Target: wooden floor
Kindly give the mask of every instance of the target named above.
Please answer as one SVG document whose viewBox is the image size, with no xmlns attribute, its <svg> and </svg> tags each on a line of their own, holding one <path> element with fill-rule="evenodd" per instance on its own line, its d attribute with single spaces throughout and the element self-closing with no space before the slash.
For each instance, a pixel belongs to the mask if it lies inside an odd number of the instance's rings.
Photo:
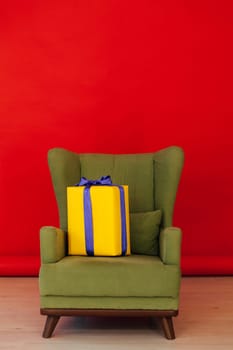
<svg viewBox="0 0 233 350">
<path fill-rule="evenodd" d="M 49 339 L 42 339 L 41 334 L 45 318 L 39 314 L 38 278 L 0 278 L 0 349 L 9 350 L 19 349 L 26 350 L 54 349 L 59 350 L 83 350 L 122 350 L 141 349 L 149 350 L 153 349 L 166 350 L 170 349 L 189 350 L 195 349 L 200 350 L 233 350 L 233 277 L 184 277 L 182 281 L 181 293 L 180 314 L 174 321 L 177 340 L 166 340 L 163 336 L 159 323 L 153 326 L 147 319 L 134 319 L 128 318 L 124 319 L 106 318 L 64 318 L 60 320 L 53 337 Z"/>
</svg>

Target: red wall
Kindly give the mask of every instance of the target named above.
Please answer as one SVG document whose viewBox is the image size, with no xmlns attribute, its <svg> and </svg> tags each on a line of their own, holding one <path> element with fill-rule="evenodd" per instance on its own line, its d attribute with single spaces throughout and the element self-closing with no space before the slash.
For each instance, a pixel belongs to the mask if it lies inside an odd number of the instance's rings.
<svg viewBox="0 0 233 350">
<path fill-rule="evenodd" d="M 233 229 L 232 218 L 233 208 L 232 159 L 233 143 L 231 120 L 233 115 L 232 88 L 233 74 L 232 23 L 233 1 L 195 0 L 123 1 L 119 0 L 73 1 L 69 0 L 9 1 L 0 4 L 0 168 L 0 208 L 1 230 L 0 253 L 0 274 L 36 274 L 39 266 L 39 228 L 43 225 L 58 225 L 57 211 L 47 166 L 46 155 L 48 149 L 57 146 L 80 152 L 130 153 L 154 151 L 175 144 L 185 148 L 186 161 L 175 210 L 175 224 L 183 228 L 182 267 L 184 274 L 233 273 Z"/>
</svg>

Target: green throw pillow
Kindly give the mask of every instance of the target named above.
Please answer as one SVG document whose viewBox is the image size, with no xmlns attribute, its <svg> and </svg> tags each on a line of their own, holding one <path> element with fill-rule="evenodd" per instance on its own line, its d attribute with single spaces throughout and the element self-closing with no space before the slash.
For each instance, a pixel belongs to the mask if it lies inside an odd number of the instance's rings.
<svg viewBox="0 0 233 350">
<path fill-rule="evenodd" d="M 162 213 L 160 209 L 155 211 L 144 212 L 136 213 L 130 213 L 130 228 L 131 248 L 131 252 L 137 254 L 154 255 L 158 255 L 159 251 L 158 237 L 159 233 L 159 229 Z"/>
</svg>

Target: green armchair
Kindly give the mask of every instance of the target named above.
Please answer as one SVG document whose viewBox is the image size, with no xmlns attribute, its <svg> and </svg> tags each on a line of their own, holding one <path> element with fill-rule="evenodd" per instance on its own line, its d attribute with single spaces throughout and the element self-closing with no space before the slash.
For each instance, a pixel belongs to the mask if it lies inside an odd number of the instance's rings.
<svg viewBox="0 0 233 350">
<path fill-rule="evenodd" d="M 77 154 L 57 147 L 49 151 L 48 160 L 59 211 L 60 223 L 60 228 L 46 226 L 41 228 L 40 233 L 41 263 L 39 278 L 41 314 L 47 316 L 43 333 L 43 337 L 50 338 L 61 316 L 78 316 L 82 315 L 156 317 L 161 318 L 165 336 L 169 339 L 175 339 L 172 317 L 178 315 L 180 282 L 181 278 L 180 263 L 181 229 L 172 227 L 173 209 L 183 164 L 183 152 L 181 148 L 173 146 L 154 153 L 123 155 L 97 154 Z M 129 185 L 129 204 L 131 213 L 141 213 L 152 212 L 159 209 L 162 211 L 162 219 L 159 229 L 159 234 L 154 243 L 156 248 L 153 254 L 133 254 L 129 256 L 113 257 L 98 257 L 72 256 L 67 254 L 67 218 L 66 187 L 77 183 L 82 176 L 92 179 L 98 178 L 103 175 L 110 175 L 114 183 Z"/>
</svg>

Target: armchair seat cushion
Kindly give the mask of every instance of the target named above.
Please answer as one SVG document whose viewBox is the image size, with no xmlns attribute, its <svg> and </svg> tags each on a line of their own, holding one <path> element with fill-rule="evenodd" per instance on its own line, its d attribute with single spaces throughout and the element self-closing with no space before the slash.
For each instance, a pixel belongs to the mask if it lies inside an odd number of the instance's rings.
<svg viewBox="0 0 233 350">
<path fill-rule="evenodd" d="M 55 263 L 42 264 L 40 271 L 40 290 L 42 296 L 99 297 L 170 297 L 177 298 L 179 289 L 180 277 L 180 268 L 176 265 L 165 265 L 158 256 L 133 255 L 125 257 L 96 257 L 74 256 L 67 256 Z"/>
</svg>

